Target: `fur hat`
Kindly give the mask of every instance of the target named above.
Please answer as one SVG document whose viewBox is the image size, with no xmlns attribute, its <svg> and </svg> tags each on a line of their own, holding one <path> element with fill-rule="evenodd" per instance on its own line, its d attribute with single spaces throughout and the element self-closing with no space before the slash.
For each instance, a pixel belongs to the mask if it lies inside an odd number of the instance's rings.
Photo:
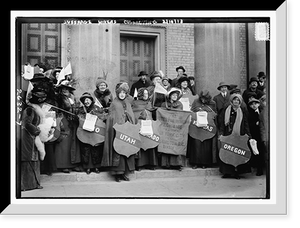
<svg viewBox="0 0 300 228">
<path fill-rule="evenodd" d="M 117 95 L 123 90 L 126 94 L 127 93 L 129 92 L 129 88 L 128 83 L 124 82 L 119 82 L 116 86 L 115 91 Z"/>
<path fill-rule="evenodd" d="M 203 98 L 207 101 L 210 101 L 212 97 L 210 94 L 211 93 L 207 90 L 202 90 L 199 95 L 199 99 Z"/>
<path fill-rule="evenodd" d="M 31 92 L 31 98 L 29 100 L 30 103 L 37 104 L 43 103 L 46 99 L 47 98 L 47 94 L 45 92 L 34 88 Z"/>
</svg>

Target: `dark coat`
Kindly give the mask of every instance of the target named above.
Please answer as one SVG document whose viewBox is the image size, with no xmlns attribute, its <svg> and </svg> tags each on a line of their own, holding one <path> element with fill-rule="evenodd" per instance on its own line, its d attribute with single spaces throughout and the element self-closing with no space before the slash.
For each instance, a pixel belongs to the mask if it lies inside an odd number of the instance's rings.
<svg viewBox="0 0 300 228">
<path fill-rule="evenodd" d="M 202 142 L 189 136 L 188 138 L 187 155 L 188 159 L 189 157 L 189 163 L 193 165 L 202 165 L 209 166 L 217 162 L 217 136 L 215 136 Z M 196 112 L 200 110 L 202 110 L 208 112 L 216 112 L 216 105 L 214 101 L 212 100 L 206 104 L 204 104 L 199 100 L 201 99 L 195 99 L 191 107 L 191 111 Z"/>
<path fill-rule="evenodd" d="M 75 99 L 73 95 L 71 95 L 71 99 L 75 102 L 72 104 L 66 96 L 60 95 L 58 100 L 59 108 L 63 109 L 74 114 L 74 115 L 69 114 L 62 112 L 59 114 L 62 115 L 61 126 L 60 124 L 61 132 L 60 136 L 57 140 L 57 143 L 55 149 L 55 153 L 57 168 L 65 169 L 66 168 L 72 168 L 76 167 L 81 160 L 80 154 L 79 141 L 77 138 L 76 133 L 78 125 L 78 119 L 77 115 L 79 107 L 79 103 Z"/>
<path fill-rule="evenodd" d="M 230 104 L 230 95 L 228 91 L 225 97 L 223 97 L 221 93 L 220 93 L 214 97 L 213 96 L 213 100 L 216 104 L 217 120 L 216 124 L 219 129 L 222 121 L 221 118 L 221 114 L 224 109 Z"/>
<path fill-rule="evenodd" d="M 137 90 L 140 88 L 146 88 L 150 86 L 150 83 L 147 79 L 144 84 L 144 82 L 143 82 L 141 78 L 139 80 L 132 84 L 130 91 L 129 95 L 130 94 L 131 96 L 135 96 L 134 95 L 135 88 Z"/>
<path fill-rule="evenodd" d="M 97 89 L 96 89 L 92 95 L 94 99 L 96 99 L 100 102 L 104 109 L 108 108 L 113 100 L 113 97 L 109 89 L 107 89 L 103 92 L 102 92 Z"/>
<path fill-rule="evenodd" d="M 119 165 L 121 156 L 126 157 L 118 154 L 113 147 L 113 143 L 115 135 L 115 132 L 113 128 L 114 124 L 118 123 L 119 124 L 123 124 L 127 121 L 133 124 L 136 124 L 133 111 L 131 107 L 131 101 L 128 97 L 121 101 L 117 96 L 110 105 L 109 110 L 109 114 L 106 123 L 106 130 L 104 148 L 103 156 L 101 166 L 113 166 L 115 167 Z M 134 156 L 130 156 L 127 160 L 127 163 L 129 167 L 129 170 L 134 170 Z"/>
<path fill-rule="evenodd" d="M 255 96 L 253 96 L 257 99 L 260 99 L 264 94 L 261 90 L 257 89 L 253 91 L 249 88 L 245 90 L 242 95 L 243 99 L 246 104 L 248 104 L 248 102 L 251 94 L 252 95 L 254 92 Z M 249 111 L 249 106 L 248 109 Z"/>
<path fill-rule="evenodd" d="M 38 154 L 37 150 L 35 146 L 35 138 L 38 134 L 39 136 L 40 130 L 36 127 L 38 126 L 40 122 L 40 118 L 36 112 L 35 111 L 33 107 L 29 106 L 23 111 L 22 120 L 22 138 L 21 136 L 22 144 L 21 148 L 22 146 L 21 153 L 22 151 L 21 157 L 21 161 L 37 161 L 38 159 Z"/>
<path fill-rule="evenodd" d="M 83 164 L 84 168 L 99 168 L 100 166 L 103 154 L 103 143 L 94 146 L 84 143 L 80 142 L 80 146 L 81 160 Z M 106 119 L 104 114 L 103 109 L 97 106 L 92 103 L 90 107 L 89 108 L 81 107 L 79 110 L 79 112 L 78 116 L 85 118 L 86 112 L 97 116 L 99 119 L 104 120 Z M 91 163 L 90 161 L 91 158 Z"/>
<path fill-rule="evenodd" d="M 227 126 L 226 127 L 224 121 L 225 117 L 225 113 L 226 109 L 223 109 L 220 115 L 220 121 L 221 119 L 219 133 L 221 135 L 227 136 L 231 134 L 232 132 L 232 125 L 233 127 L 236 117 L 236 113 L 231 107 L 231 111 L 229 125 Z M 250 136 L 251 137 L 248 120 L 248 113 L 245 109 L 241 108 L 243 114 L 243 118 L 241 122 L 240 131 L 240 135 L 244 135 L 246 134 Z M 230 125 L 231 127 L 229 127 Z"/>
</svg>

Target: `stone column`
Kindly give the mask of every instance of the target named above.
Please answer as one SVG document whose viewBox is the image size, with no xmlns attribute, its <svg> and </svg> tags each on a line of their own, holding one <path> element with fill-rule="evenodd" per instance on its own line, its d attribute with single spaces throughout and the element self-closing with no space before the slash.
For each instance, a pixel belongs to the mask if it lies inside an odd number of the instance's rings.
<svg viewBox="0 0 300 228">
<path fill-rule="evenodd" d="M 62 35 L 62 66 L 65 67 L 70 62 L 71 62 L 73 78 L 77 81 L 75 95 L 77 97 L 81 96 L 83 92 L 93 92 L 95 88 L 95 82 L 98 77 L 105 77 L 109 85 L 109 89 L 114 92 L 116 83 L 120 80 L 119 71 L 119 63 L 120 59 L 119 55 L 120 43 L 120 34 L 119 25 L 115 24 L 87 24 L 83 25 L 64 25 Z"/>
</svg>

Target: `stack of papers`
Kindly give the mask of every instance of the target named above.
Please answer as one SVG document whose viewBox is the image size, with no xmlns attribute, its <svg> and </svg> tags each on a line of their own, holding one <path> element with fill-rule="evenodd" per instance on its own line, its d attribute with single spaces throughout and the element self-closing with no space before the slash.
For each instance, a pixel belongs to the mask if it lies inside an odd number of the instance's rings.
<svg viewBox="0 0 300 228">
<path fill-rule="evenodd" d="M 149 136 L 153 135 L 152 122 L 151 120 L 141 120 L 141 125 L 140 134 L 145 135 L 151 135 Z"/>
<path fill-rule="evenodd" d="M 83 126 L 83 129 L 88 131 L 93 132 L 95 128 L 95 125 L 97 120 L 97 116 L 95 115 L 94 115 L 87 113 L 86 116 Z"/>
<path fill-rule="evenodd" d="M 207 114 L 207 112 L 205 111 L 200 111 L 196 113 L 197 115 L 197 124 L 195 124 L 199 127 L 204 127 L 208 125 Z"/>
</svg>

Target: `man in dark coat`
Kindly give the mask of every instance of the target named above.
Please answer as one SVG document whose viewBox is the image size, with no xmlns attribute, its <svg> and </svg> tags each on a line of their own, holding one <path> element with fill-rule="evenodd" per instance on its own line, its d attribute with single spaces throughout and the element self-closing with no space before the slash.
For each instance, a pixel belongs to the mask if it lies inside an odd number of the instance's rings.
<svg viewBox="0 0 300 228">
<path fill-rule="evenodd" d="M 266 76 L 264 72 L 259 72 L 257 76 L 259 81 L 258 84 L 257 89 L 258 89 L 264 92 L 264 91 L 266 88 L 266 83 L 267 85 L 266 80 Z"/>
<path fill-rule="evenodd" d="M 180 66 L 176 68 L 177 76 L 177 77 L 173 79 L 171 83 L 171 87 L 178 87 L 178 79 L 182 77 L 185 72 L 185 68 L 182 66 Z"/>
<path fill-rule="evenodd" d="M 230 102 L 229 101 L 230 95 L 228 91 L 230 87 L 230 85 L 223 82 L 220 82 L 218 87 L 217 88 L 220 92 L 219 94 L 213 97 L 213 102 L 214 100 L 216 104 L 217 118 L 217 127 L 221 126 L 220 125 L 220 115 L 223 109 L 227 107 L 228 106 Z"/>
<path fill-rule="evenodd" d="M 257 77 L 251 77 L 249 83 L 249 88 L 245 90 L 242 96 L 245 103 L 248 104 L 250 96 L 251 97 L 255 92 L 255 94 L 254 98 L 256 99 L 260 99 L 264 94 L 262 91 L 257 88 L 258 87 L 258 83 L 259 81 Z M 248 109 L 249 111 L 249 107 L 248 105 Z"/>
<path fill-rule="evenodd" d="M 130 92 L 129 94 L 134 97 L 134 93 L 136 89 L 137 92 L 139 88 L 146 88 L 151 85 L 150 84 L 149 80 L 147 78 L 148 74 L 144 71 L 141 71 L 138 76 L 139 78 L 140 76 L 140 79 L 134 83 L 133 84 L 131 87 Z"/>
</svg>

